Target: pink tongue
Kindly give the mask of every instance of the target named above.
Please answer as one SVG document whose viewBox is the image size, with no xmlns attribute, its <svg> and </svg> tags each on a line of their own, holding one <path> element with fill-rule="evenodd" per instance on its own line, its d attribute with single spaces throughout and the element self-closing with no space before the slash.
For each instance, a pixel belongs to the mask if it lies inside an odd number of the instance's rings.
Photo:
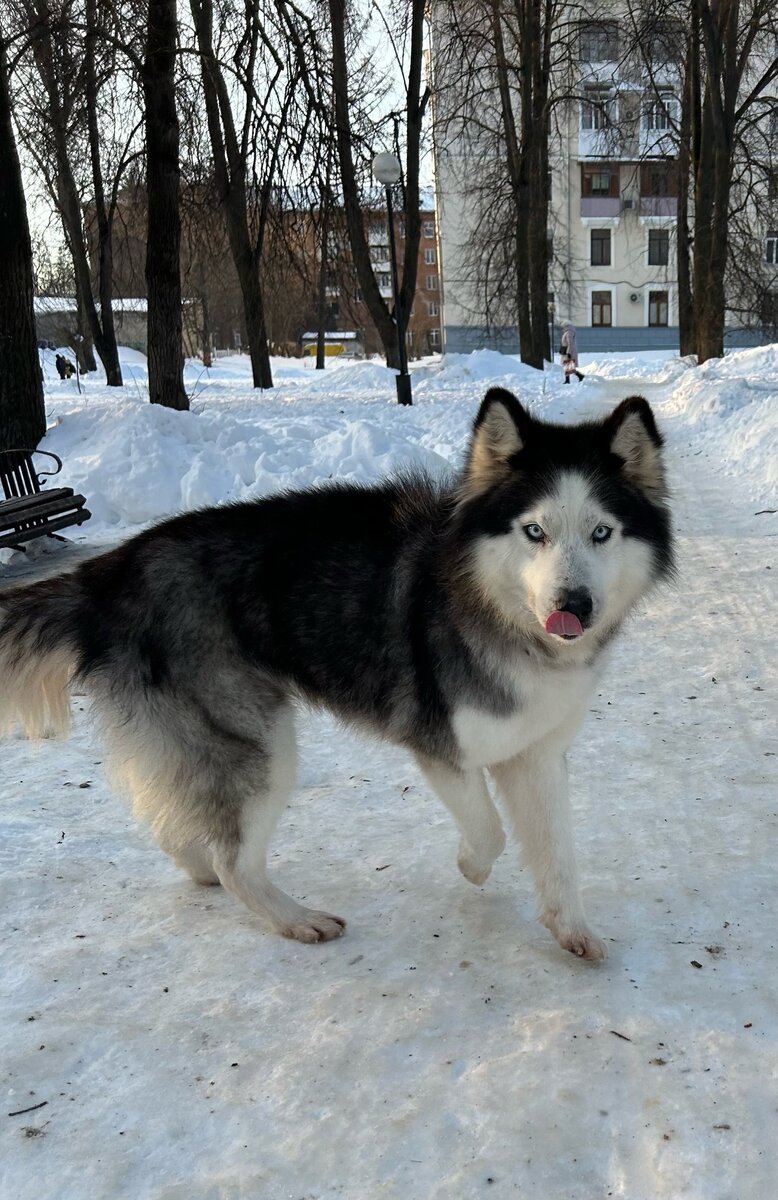
<svg viewBox="0 0 778 1200">
<path fill-rule="evenodd" d="M 568 637 L 577 637 L 583 633 L 583 628 L 577 616 L 570 612 L 562 610 L 555 610 L 547 618 L 545 624 L 545 632 Z"/>
</svg>

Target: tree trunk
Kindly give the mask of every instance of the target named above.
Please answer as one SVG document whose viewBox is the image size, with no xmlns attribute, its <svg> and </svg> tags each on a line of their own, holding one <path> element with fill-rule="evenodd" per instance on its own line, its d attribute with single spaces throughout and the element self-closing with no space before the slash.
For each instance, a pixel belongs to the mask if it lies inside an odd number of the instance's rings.
<svg viewBox="0 0 778 1200">
<path fill-rule="evenodd" d="M 179 128 L 175 100 L 176 0 L 149 0 L 146 51 L 143 72 L 146 131 L 148 213 L 146 272 L 148 307 L 148 360 L 150 401 L 176 409 L 189 409 L 189 401 L 183 383 L 182 312 L 180 269 L 180 209 Z"/>
<path fill-rule="evenodd" d="M 99 90 L 96 65 L 97 17 L 95 0 L 86 0 L 85 102 L 86 106 L 98 241 L 98 291 L 100 303 L 100 324 L 99 337 L 96 341 L 97 349 L 106 373 L 108 386 L 122 386 L 123 382 L 117 344 L 113 314 L 113 275 L 112 230 L 105 199 L 101 160 L 98 103 Z"/>
<path fill-rule="evenodd" d="M 46 121 L 51 129 L 56 167 L 56 187 L 57 205 L 73 264 L 80 328 L 84 341 L 84 361 L 88 371 L 97 370 L 92 345 L 97 351 L 105 370 L 109 386 L 121 386 L 120 370 L 117 379 L 118 359 L 110 302 L 107 306 L 107 317 L 110 334 L 105 333 L 93 296 L 91 276 L 84 232 L 81 200 L 71 164 L 68 140 L 71 114 L 63 110 L 52 29 L 54 20 L 45 0 L 41 0 L 32 48 L 38 73 L 46 93 L 47 103 Z M 91 97 L 91 105 L 97 110 L 96 91 Z M 97 113 L 93 114 L 96 138 Z M 88 69 L 86 93 L 90 92 Z M 94 31 L 88 41 L 94 42 Z M 106 294 L 110 298 L 110 286 Z M 94 77 L 92 83 L 96 90 Z"/>
<path fill-rule="evenodd" d="M 214 173 L 220 204 L 224 213 L 231 251 L 241 291 L 254 387 L 268 389 L 273 387 L 260 273 L 262 243 L 253 246 L 249 228 L 249 204 L 246 183 L 246 162 L 239 143 L 233 119 L 231 98 L 213 48 L 213 0 L 189 0 L 200 50 L 204 100 L 214 165 Z"/>
<path fill-rule="evenodd" d="M 533 116 L 532 129 L 531 176 L 533 183 L 530 193 L 528 230 L 530 272 L 529 276 L 532 364 L 542 370 L 544 362 L 551 360 L 548 302 L 549 249 L 548 226 L 549 202 L 549 88 L 555 7 L 547 2 L 540 4 L 533 1 L 530 5 L 532 54 L 531 93 L 530 99 Z"/>
<path fill-rule="evenodd" d="M 509 66 L 504 43 L 501 7 L 495 0 L 491 8 L 491 21 L 496 63 L 496 71 L 501 111 L 502 133 L 505 143 L 506 166 L 510 185 L 513 204 L 513 263 L 516 285 L 516 308 L 520 350 L 522 357 L 531 340 L 531 330 L 526 285 L 528 271 L 525 203 L 526 191 L 522 170 L 522 163 L 510 85 Z"/>
<path fill-rule="evenodd" d="M 694 130 L 696 126 L 695 113 L 699 111 L 698 95 L 699 79 L 699 41 L 692 31 L 687 44 L 679 135 L 679 151 L 676 165 L 678 201 L 676 258 L 679 334 L 679 347 L 682 357 L 696 353 L 696 338 L 694 318 L 694 307 L 691 283 L 691 243 L 689 231 L 689 183 L 691 166 L 694 155 Z"/>
<path fill-rule="evenodd" d="M 395 322 L 381 295 L 373 269 L 354 167 L 351 121 L 350 117 L 347 55 L 345 39 L 346 23 L 345 0 L 329 0 L 329 6 L 332 40 L 332 59 L 336 138 L 346 220 L 353 265 L 364 301 L 382 343 L 388 366 L 396 369 L 400 368 Z M 402 314 L 397 313 L 397 319 L 402 321 Z"/>
<path fill-rule="evenodd" d="M 327 171 L 327 178 L 322 201 L 321 220 L 320 265 L 318 284 L 317 315 L 317 335 L 316 370 L 325 370 L 326 360 L 325 348 L 326 302 L 326 294 L 328 263 L 328 239 L 331 198 L 329 189 L 330 179 L 330 157 L 328 154 Z"/>
<path fill-rule="evenodd" d="M 396 315 L 401 325 L 401 336 L 404 340 L 415 297 L 421 233 L 419 182 L 419 165 L 423 120 L 429 97 L 428 89 L 421 91 L 424 51 L 426 0 L 412 0 L 410 61 L 406 107 L 406 166 L 403 201 L 405 220 L 405 242 L 400 293 L 400 313 Z"/>
<path fill-rule="evenodd" d="M 700 148 L 695 191 L 694 307 L 698 362 L 723 355 L 726 312 L 725 280 L 729 239 L 729 208 L 732 183 L 732 151 L 735 139 L 737 95 L 747 53 L 742 48 L 743 39 L 754 39 L 759 17 L 749 17 L 745 26 L 740 28 L 740 0 L 694 0 L 694 16 L 698 18 L 705 55 L 705 77 L 700 130 Z"/>
<path fill-rule="evenodd" d="M 271 367 L 264 310 L 264 301 L 258 267 L 252 252 L 248 258 L 241 257 L 236 263 L 241 284 L 245 318 L 254 387 L 269 389 L 274 387 Z"/>
<path fill-rule="evenodd" d="M 522 361 L 540 370 L 550 355 L 548 324 L 548 218 L 549 198 L 548 175 L 548 92 L 550 73 L 550 33 L 553 22 L 552 9 L 533 0 L 513 0 L 509 29 L 518 53 L 518 64 L 513 54 L 507 55 L 503 25 L 505 14 L 499 0 L 492 0 L 491 18 L 506 156 L 513 206 L 513 246 L 520 353 Z M 516 126 L 512 80 L 518 77 L 519 131 Z"/>
<path fill-rule="evenodd" d="M 0 161 L 3 165 L 0 171 L 0 449 L 35 449 L 47 431 L 34 316 L 32 250 L 20 167 L 13 130 L 4 35 L 0 28 Z"/>
</svg>

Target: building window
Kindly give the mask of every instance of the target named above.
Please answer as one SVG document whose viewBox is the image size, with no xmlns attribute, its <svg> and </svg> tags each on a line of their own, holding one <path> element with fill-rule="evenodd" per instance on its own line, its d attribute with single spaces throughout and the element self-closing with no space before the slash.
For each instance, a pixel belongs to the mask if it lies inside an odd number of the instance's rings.
<svg viewBox="0 0 778 1200">
<path fill-rule="evenodd" d="M 426 275 L 426 290 L 431 291 L 438 291 L 438 275 Z"/>
<path fill-rule="evenodd" d="M 424 238 L 433 238 L 435 235 L 434 222 L 430 220 L 425 220 L 422 226 Z"/>
<path fill-rule="evenodd" d="M 581 193 L 583 197 L 618 197 L 620 177 L 618 167 L 613 168 L 607 164 L 583 164 L 582 168 Z"/>
<path fill-rule="evenodd" d="M 436 254 L 435 249 L 431 248 L 426 248 L 424 251 L 424 260 L 426 265 L 434 265 L 436 261 Z"/>
<path fill-rule="evenodd" d="M 766 251 L 765 260 L 768 265 L 778 265 L 778 231 L 772 231 L 767 234 L 766 241 Z"/>
<path fill-rule="evenodd" d="M 615 102 L 611 90 L 604 88 L 587 88 L 581 107 L 581 130 L 600 130 L 611 126 L 615 112 Z"/>
<path fill-rule="evenodd" d="M 408 347 L 413 347 L 413 339 L 414 335 L 412 330 L 408 329 L 405 334 L 405 339 Z"/>
<path fill-rule="evenodd" d="M 597 62 L 616 61 L 618 57 L 618 23 L 614 21 L 583 23 L 579 29 L 579 58 L 581 62 Z"/>
<path fill-rule="evenodd" d="M 406 236 L 406 229 L 405 222 L 401 220 L 397 224 L 397 234 L 400 239 L 404 239 Z"/>
<path fill-rule="evenodd" d="M 677 108 L 675 98 L 672 93 L 663 93 L 648 102 L 643 109 L 642 122 L 643 129 L 661 131 L 670 129 L 677 113 Z"/>
<path fill-rule="evenodd" d="M 432 329 L 428 331 L 429 343 L 431 347 L 436 348 L 440 346 L 440 331 L 437 329 Z"/>
<path fill-rule="evenodd" d="M 760 301 L 760 319 L 762 326 L 772 331 L 778 328 L 778 292 L 771 292 L 769 291 L 762 294 Z"/>
<path fill-rule="evenodd" d="M 678 60 L 682 53 L 686 38 L 682 23 L 676 20 L 658 20 L 654 17 L 649 19 L 649 26 L 643 31 L 640 41 L 641 47 L 645 47 L 645 52 L 648 59 L 652 64 L 667 64 Z"/>
<path fill-rule="evenodd" d="M 648 265 L 667 265 L 669 260 L 669 231 L 664 229 L 658 230 L 649 230 L 648 241 Z"/>
<path fill-rule="evenodd" d="M 668 326 L 668 291 L 649 291 L 649 313 L 648 322 L 649 326 Z"/>
<path fill-rule="evenodd" d="M 600 266 L 611 265 L 611 233 L 610 229 L 591 229 L 591 265 Z"/>
<path fill-rule="evenodd" d="M 435 316 L 439 315 L 439 304 L 435 301 L 427 301 L 428 315 L 431 316 Z"/>
<path fill-rule="evenodd" d="M 391 273 L 387 272 L 378 272 L 376 276 L 377 281 L 380 288 L 391 288 L 392 284 Z"/>
<path fill-rule="evenodd" d="M 378 244 L 370 247 L 371 260 L 375 263 L 382 262 L 388 262 L 390 258 L 390 245 Z"/>
<path fill-rule="evenodd" d="M 673 164 L 660 161 L 654 162 L 645 162 L 641 165 L 640 180 L 640 196 L 645 197 L 677 197 L 677 177 Z"/>
<path fill-rule="evenodd" d="M 592 326 L 612 326 L 612 295 L 610 291 L 594 291 L 592 294 Z"/>
</svg>

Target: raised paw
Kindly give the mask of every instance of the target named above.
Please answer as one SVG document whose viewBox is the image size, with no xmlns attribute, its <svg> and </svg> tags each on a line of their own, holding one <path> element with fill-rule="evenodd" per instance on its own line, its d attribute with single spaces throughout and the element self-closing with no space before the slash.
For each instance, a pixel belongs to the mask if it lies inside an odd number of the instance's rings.
<svg viewBox="0 0 778 1200">
<path fill-rule="evenodd" d="M 460 841 L 457 863 L 459 870 L 467 880 L 477 886 L 481 885 L 488 879 L 494 863 L 505 847 L 505 836 L 501 828 L 488 846 L 481 847 L 480 852 L 476 852 L 463 837 Z"/>
<path fill-rule="evenodd" d="M 316 943 L 330 941 L 342 936 L 345 931 L 346 924 L 345 920 L 335 915 L 314 910 L 306 910 L 291 922 L 280 926 L 279 931 L 283 936 L 306 943 Z"/>
</svg>

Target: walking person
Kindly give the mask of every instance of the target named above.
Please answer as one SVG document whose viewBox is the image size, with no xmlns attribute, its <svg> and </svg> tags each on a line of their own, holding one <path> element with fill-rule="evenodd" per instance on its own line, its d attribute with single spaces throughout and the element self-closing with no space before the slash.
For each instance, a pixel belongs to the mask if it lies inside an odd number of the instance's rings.
<svg viewBox="0 0 778 1200">
<path fill-rule="evenodd" d="M 578 369 L 578 362 L 577 339 L 575 327 L 570 322 L 566 322 L 563 327 L 563 331 L 560 346 L 560 351 L 565 376 L 564 383 L 569 384 L 571 374 L 575 374 L 578 380 L 582 381 L 584 376 Z"/>
</svg>

